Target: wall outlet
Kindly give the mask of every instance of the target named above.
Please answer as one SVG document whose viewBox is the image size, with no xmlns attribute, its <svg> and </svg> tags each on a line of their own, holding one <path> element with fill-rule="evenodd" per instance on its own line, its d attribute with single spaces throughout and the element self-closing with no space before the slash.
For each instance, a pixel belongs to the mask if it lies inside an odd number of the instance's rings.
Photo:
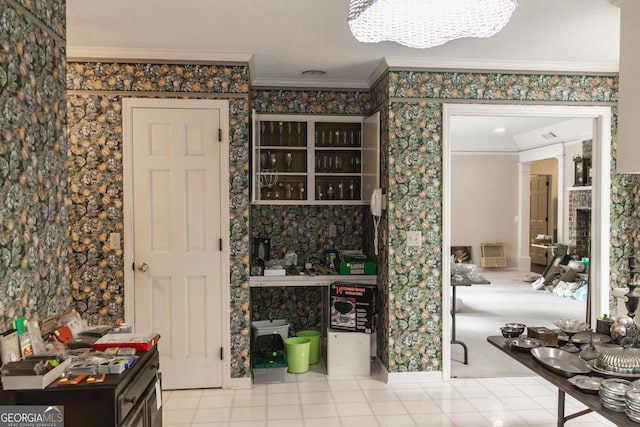
<svg viewBox="0 0 640 427">
<path fill-rule="evenodd" d="M 337 226 L 334 224 L 329 224 L 328 231 L 328 236 L 331 237 L 336 237 L 337 235 Z"/>
<path fill-rule="evenodd" d="M 407 231 L 406 236 L 406 245 L 409 247 L 420 247 L 421 245 L 421 231 Z"/>
</svg>

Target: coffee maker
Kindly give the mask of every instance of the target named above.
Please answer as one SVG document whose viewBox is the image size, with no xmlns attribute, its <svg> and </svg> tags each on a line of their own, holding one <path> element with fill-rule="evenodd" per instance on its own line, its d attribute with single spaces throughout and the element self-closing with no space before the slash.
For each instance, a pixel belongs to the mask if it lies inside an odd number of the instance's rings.
<svg viewBox="0 0 640 427">
<path fill-rule="evenodd" d="M 270 239 L 261 237 L 254 237 L 252 243 L 252 255 L 251 276 L 260 276 L 264 275 L 265 261 L 270 260 Z"/>
</svg>

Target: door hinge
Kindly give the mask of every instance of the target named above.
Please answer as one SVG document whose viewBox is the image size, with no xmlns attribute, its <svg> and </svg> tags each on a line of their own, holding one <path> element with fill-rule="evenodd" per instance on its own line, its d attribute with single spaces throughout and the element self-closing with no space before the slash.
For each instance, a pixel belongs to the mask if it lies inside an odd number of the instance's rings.
<svg viewBox="0 0 640 427">
<path fill-rule="evenodd" d="M 218 141 L 221 142 L 222 142 L 222 130 L 220 127 L 218 130 Z"/>
<path fill-rule="evenodd" d="M 132 270 L 135 271 L 135 262 L 132 262 Z"/>
<path fill-rule="evenodd" d="M 222 251 L 223 249 L 223 241 L 220 237 L 219 242 L 219 250 Z"/>
<path fill-rule="evenodd" d="M 220 360 L 224 360 L 224 348 L 222 347 L 220 347 Z"/>
</svg>

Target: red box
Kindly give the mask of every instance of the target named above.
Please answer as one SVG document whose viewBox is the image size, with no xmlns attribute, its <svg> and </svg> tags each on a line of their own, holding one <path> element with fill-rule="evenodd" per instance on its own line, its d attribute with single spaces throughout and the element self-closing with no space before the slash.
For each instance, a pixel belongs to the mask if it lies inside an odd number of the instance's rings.
<svg viewBox="0 0 640 427">
<path fill-rule="evenodd" d="M 92 346 L 93 350 L 99 351 L 103 351 L 109 348 L 116 348 L 129 347 L 141 351 L 148 351 L 157 343 L 160 338 L 160 335 L 156 333 L 111 333 L 105 335 L 96 341 Z"/>
</svg>

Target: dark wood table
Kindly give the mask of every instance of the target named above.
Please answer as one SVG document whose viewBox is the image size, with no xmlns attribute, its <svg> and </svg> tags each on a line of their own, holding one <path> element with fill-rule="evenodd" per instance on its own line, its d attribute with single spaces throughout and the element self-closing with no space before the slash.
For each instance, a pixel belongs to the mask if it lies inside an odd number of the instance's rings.
<svg viewBox="0 0 640 427">
<path fill-rule="evenodd" d="M 456 339 L 456 290 L 458 286 L 469 286 L 482 284 L 483 285 L 487 285 L 491 282 L 485 279 L 477 280 L 471 280 L 465 276 L 460 279 L 453 275 L 451 279 L 452 293 L 451 315 L 452 319 L 452 327 L 451 344 L 457 344 L 463 346 L 464 358 L 464 365 L 468 364 L 468 350 L 467 345 L 463 342 Z"/>
<path fill-rule="evenodd" d="M 567 378 L 553 372 L 537 362 L 535 358 L 529 353 L 513 350 L 506 342 L 504 336 L 489 336 L 486 340 L 497 348 L 554 385 L 558 388 L 557 411 L 557 426 L 562 427 L 569 420 L 594 411 L 618 426 L 638 426 L 638 424 L 629 419 L 623 412 L 616 412 L 608 409 L 602 406 L 599 396 L 596 394 L 585 393 L 576 388 L 569 382 Z M 565 398 L 566 394 L 571 396 L 589 408 L 573 414 L 565 415 Z M 594 372 L 592 375 L 598 376 Z"/>
</svg>

